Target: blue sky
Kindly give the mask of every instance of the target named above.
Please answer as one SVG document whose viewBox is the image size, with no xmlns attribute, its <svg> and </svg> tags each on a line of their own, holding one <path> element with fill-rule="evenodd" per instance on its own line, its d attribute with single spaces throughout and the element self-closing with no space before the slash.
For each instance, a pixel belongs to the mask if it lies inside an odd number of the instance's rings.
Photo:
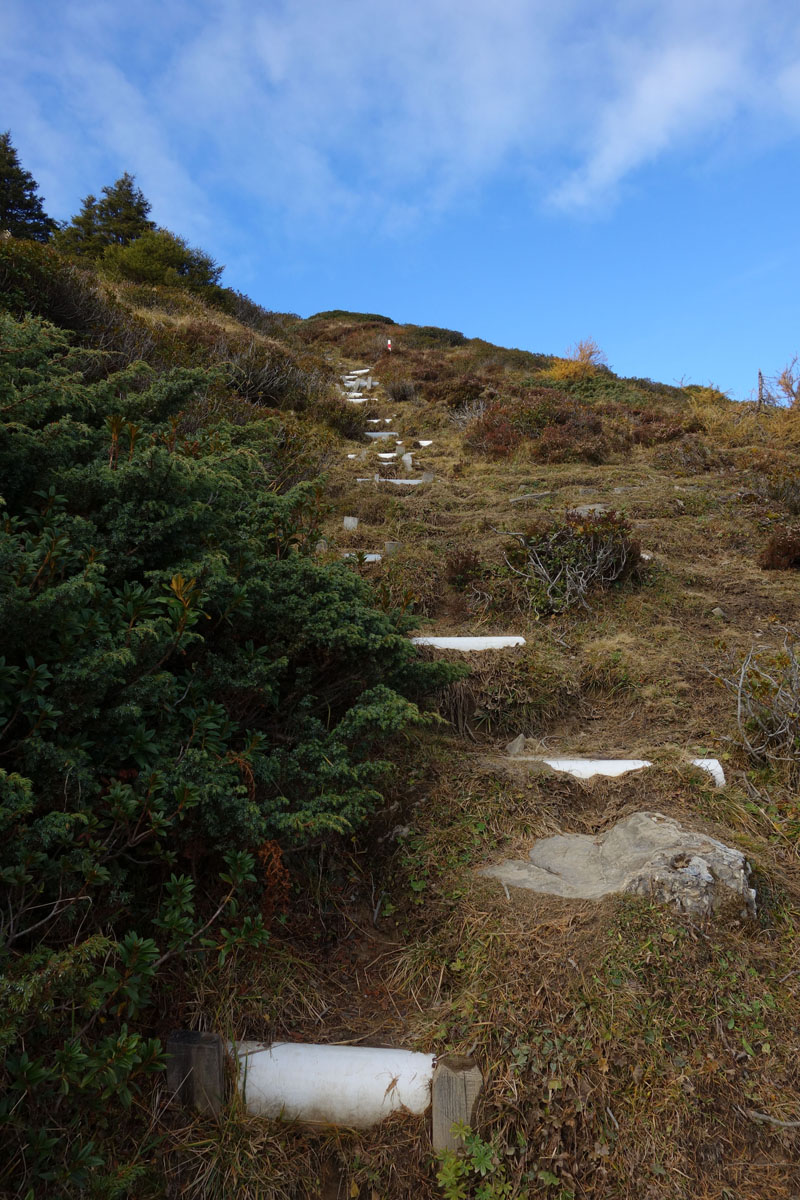
<svg viewBox="0 0 800 1200">
<path fill-rule="evenodd" d="M 223 280 L 270 308 L 307 315 L 329 307 L 381 312 L 400 321 L 441 325 L 506 345 L 559 354 L 580 338 L 595 338 L 618 373 L 715 384 L 741 399 L 752 393 L 758 369 L 776 373 L 800 348 L 800 4 L 794 0 L 322 0 L 143 0 L 132 6 L 91 0 L 5 0 L 0 10 L 0 129 L 9 128 L 23 164 L 35 175 L 51 216 L 69 218 L 82 200 L 129 169 L 153 204 L 152 217 L 227 264 Z"/>
</svg>

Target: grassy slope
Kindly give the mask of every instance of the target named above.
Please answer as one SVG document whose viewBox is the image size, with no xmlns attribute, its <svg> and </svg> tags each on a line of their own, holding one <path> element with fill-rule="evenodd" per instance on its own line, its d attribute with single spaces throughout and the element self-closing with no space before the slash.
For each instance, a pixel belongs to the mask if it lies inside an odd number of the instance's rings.
<svg viewBox="0 0 800 1200">
<path fill-rule="evenodd" d="M 372 831 L 349 843 L 290 861 L 297 888 L 268 955 L 219 977 L 188 978 L 180 1016 L 245 1037 L 394 1044 L 476 1054 L 489 1080 L 478 1119 L 488 1167 L 453 1195 L 559 1197 L 789 1197 L 800 1191 L 799 1130 L 776 1123 L 800 1120 L 796 904 L 799 882 L 794 792 L 780 771 L 755 772 L 735 745 L 734 702 L 707 671 L 798 619 L 796 574 L 761 570 L 756 561 L 772 526 L 791 519 L 780 503 L 759 494 L 758 473 L 770 462 L 795 471 L 794 431 L 778 413 L 758 418 L 714 395 L 619 381 L 605 372 L 570 380 L 568 366 L 475 342 L 449 345 L 417 329 L 336 315 L 284 323 L 271 334 L 323 370 L 370 366 L 384 385 L 409 378 L 417 398 L 400 403 L 374 392 L 366 416 L 394 414 L 407 450 L 416 437 L 433 437 L 414 465 L 437 473 L 433 484 L 409 491 L 354 482 L 378 469 L 372 448 L 340 437 L 328 457 L 329 553 L 403 543 L 397 556 L 365 571 L 388 603 L 412 604 L 435 632 L 525 634 L 526 649 L 482 657 L 449 711 L 457 723 L 399 745 L 397 783 Z M 746 850 L 758 871 L 761 919 L 745 926 L 733 912 L 703 928 L 638 899 L 575 904 L 499 888 L 474 870 L 489 859 L 523 853 L 533 837 L 556 830 L 600 831 L 624 813 L 644 808 L 667 812 Z M 396 1119 L 373 1131 L 308 1132 L 247 1118 L 233 1110 L 220 1126 L 198 1122 L 189 1131 L 165 1125 L 165 1165 L 176 1192 L 188 1196 L 440 1196 L 422 1119 Z M 503 530 L 595 500 L 623 509 L 654 561 L 640 584 L 594 598 L 591 609 L 536 621 L 506 584 L 454 584 L 452 560 L 471 551 L 487 569 L 503 564 Z M 519 402 L 528 386 L 566 386 L 602 417 L 607 444 L 601 462 L 536 461 L 532 442 L 499 459 L 471 452 L 448 414 L 455 381 L 477 379 L 486 394 Z M 593 782 L 509 772 L 496 760 L 503 743 L 522 729 L 548 752 L 646 757 L 657 763 L 649 773 Z M 720 792 L 684 761 L 706 753 L 722 757 L 731 783 Z M 655 412 L 664 430 L 682 425 L 695 430 L 649 446 L 630 434 Z M 150 306 L 139 314 L 162 329 L 187 317 Z M 360 516 L 357 535 L 342 532 L 345 514 Z M 550 494 L 512 505 L 528 492 Z"/>
</svg>

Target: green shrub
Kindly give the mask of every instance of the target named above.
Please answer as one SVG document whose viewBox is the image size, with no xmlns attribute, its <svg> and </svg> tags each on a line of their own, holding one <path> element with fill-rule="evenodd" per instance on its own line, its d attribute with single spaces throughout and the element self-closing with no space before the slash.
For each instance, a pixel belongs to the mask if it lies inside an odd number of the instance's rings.
<svg viewBox="0 0 800 1200">
<path fill-rule="evenodd" d="M 307 321 L 335 320 L 340 319 L 352 323 L 374 323 L 388 325 L 395 325 L 396 323 L 393 319 L 379 314 L 360 313 L 337 309 L 319 312 L 309 317 Z"/>
<path fill-rule="evenodd" d="M 155 343 L 152 333 L 144 323 L 108 296 L 93 271 L 72 264 L 51 247 L 32 242 L 10 240 L 0 242 L 0 310 L 19 316 L 32 313 L 80 336 L 83 343 L 108 353 L 106 359 L 94 359 L 95 373 L 101 373 L 152 355 Z"/>
<path fill-rule="evenodd" d="M 184 239 L 165 229 L 150 229 L 129 243 L 108 246 L 103 255 L 101 268 L 113 277 L 135 282 L 186 288 L 202 293 L 211 291 L 218 284 L 223 269 L 204 251 L 190 247 Z"/>
<path fill-rule="evenodd" d="M 467 341 L 463 333 L 449 329 L 431 326 L 411 326 L 404 327 L 401 337 L 403 345 L 410 348 L 418 348 L 444 346 L 450 348 L 464 345 Z"/>
<path fill-rule="evenodd" d="M 413 700 L 448 677 L 447 665 L 422 662 L 405 635 L 407 621 L 376 609 L 369 586 L 341 564 L 324 566 L 311 557 L 325 511 L 319 486 L 280 477 L 280 465 L 298 456 L 282 444 L 279 419 L 186 428 L 184 414 L 214 389 L 216 377 L 199 368 L 159 375 L 142 363 L 100 379 L 91 377 L 92 353 L 72 347 L 67 335 L 37 318 L 0 315 L 0 480 L 0 887 L 0 1053 L 0 1183 L 24 1194 L 70 1196 L 87 1184 L 112 1194 L 122 1173 L 138 1169 L 124 1138 L 146 1139 L 134 1100 L 162 1064 L 161 1046 L 152 1037 L 154 1004 L 169 1008 L 169 993 L 187 955 L 201 950 L 216 963 L 265 941 L 257 853 L 268 839 L 298 846 L 357 827 L 380 805 L 389 763 L 380 748 L 421 716 Z"/>
</svg>

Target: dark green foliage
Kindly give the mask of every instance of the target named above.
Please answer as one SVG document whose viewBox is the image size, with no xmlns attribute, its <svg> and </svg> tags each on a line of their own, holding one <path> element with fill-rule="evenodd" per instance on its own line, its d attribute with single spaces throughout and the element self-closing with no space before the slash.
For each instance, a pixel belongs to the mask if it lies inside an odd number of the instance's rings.
<svg viewBox="0 0 800 1200">
<path fill-rule="evenodd" d="M 107 294 L 94 273 L 63 258 L 53 247 L 27 242 L 0 241 L 0 308 L 18 316 L 27 313 L 35 313 L 79 335 L 84 344 L 107 352 L 104 357 L 95 356 L 91 369 L 98 375 L 118 366 L 154 356 L 154 339 L 146 325 Z"/>
<path fill-rule="evenodd" d="M 72 257 L 93 260 L 101 258 L 108 243 L 99 227 L 97 198 L 90 193 L 82 202 L 80 211 L 58 233 L 55 240 L 58 250 Z"/>
<path fill-rule="evenodd" d="M 431 326 L 408 326 L 403 330 L 402 341 L 404 346 L 419 348 L 429 347 L 452 347 L 464 345 L 467 340 L 462 332 Z"/>
<path fill-rule="evenodd" d="M 38 194 L 38 185 L 31 174 L 22 168 L 16 150 L 11 141 L 10 131 L 0 134 L 0 231 L 7 230 L 14 238 L 23 238 L 39 242 L 48 242 L 58 224 L 44 213 L 42 201 Z"/>
<path fill-rule="evenodd" d="M 220 382 L 203 369 L 178 369 L 162 376 L 140 363 L 98 379 L 93 351 L 73 348 L 67 335 L 37 318 L 0 314 L 0 865 L 1 1049 L 0 1184 L 25 1194 L 69 1196 L 87 1183 L 113 1191 L 114 1161 L 125 1161 L 118 1118 L 161 1065 L 161 1047 L 150 1036 L 153 1003 L 167 1004 L 173 974 L 187 955 L 201 950 L 216 962 L 264 942 L 254 853 L 270 837 L 295 846 L 356 827 L 379 806 L 389 764 L 380 747 L 420 715 L 412 698 L 447 680 L 449 667 L 420 661 L 399 620 L 374 608 L 370 588 L 343 565 L 322 566 L 311 557 L 323 508 L 319 485 L 297 480 L 295 449 L 289 478 L 281 482 L 287 441 L 277 417 L 205 426 L 186 418 Z"/>
<path fill-rule="evenodd" d="M 57 236 L 58 249 L 71 256 L 93 260 L 101 258 L 108 246 L 126 246 L 144 234 L 156 228 L 148 216 L 151 206 L 140 189 L 136 187 L 134 177 L 126 172 L 112 185 L 103 188 L 100 201 L 92 195 L 85 197 L 80 211 Z"/>
<path fill-rule="evenodd" d="M 516 348 L 500 347 L 478 338 L 472 338 L 469 342 L 473 357 L 472 369 L 479 370 L 491 367 L 499 367 L 515 370 L 543 371 L 550 368 L 554 360 L 551 356 Z"/>
<path fill-rule="evenodd" d="M 103 268 L 114 277 L 151 285 L 184 286 L 201 292 L 218 284 L 223 268 L 215 263 L 211 257 L 201 250 L 189 247 L 185 240 L 165 229 L 151 229 L 127 244 L 117 244 L 107 247 L 103 256 Z"/>
<path fill-rule="evenodd" d="M 342 319 L 352 323 L 368 322 L 389 325 L 397 324 L 393 319 L 377 314 L 360 313 L 337 309 L 316 313 L 307 319 L 312 320 L 331 320 Z"/>
</svg>

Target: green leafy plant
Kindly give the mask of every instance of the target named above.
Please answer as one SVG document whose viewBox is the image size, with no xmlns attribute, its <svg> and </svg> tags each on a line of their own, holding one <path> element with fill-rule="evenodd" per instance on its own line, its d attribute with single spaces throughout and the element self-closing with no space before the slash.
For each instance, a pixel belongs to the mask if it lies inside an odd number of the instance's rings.
<svg viewBox="0 0 800 1200">
<path fill-rule="evenodd" d="M 152 1035 L 153 1005 L 168 1009 L 171 985 L 185 963 L 197 954 L 218 965 L 265 944 L 264 887 L 256 863 L 266 841 L 302 846 L 355 828 L 380 806 L 391 762 L 382 750 L 405 728 L 424 719 L 414 700 L 447 679 L 450 668 L 422 661 L 405 635 L 408 621 L 375 608 L 370 587 L 342 564 L 323 565 L 312 557 L 324 511 L 319 483 L 285 478 L 284 463 L 297 470 L 297 451 L 274 415 L 245 423 L 184 424 L 184 417 L 215 385 L 216 376 L 197 368 L 159 373 L 142 364 L 96 376 L 96 353 L 73 346 L 68 335 L 39 318 L 0 314 L 0 687 L 0 1053 L 1 1180 L 26 1194 L 66 1196 L 82 1188 L 89 1174 L 100 1191 L 138 1160 L 126 1151 L 118 1113 L 128 1111 L 133 1132 L 149 1077 L 163 1067 L 162 1047 Z"/>
<path fill-rule="evenodd" d="M 439 1154 L 439 1165 L 436 1178 L 445 1200 L 507 1200 L 520 1195 L 509 1178 L 500 1148 L 494 1141 L 486 1141 L 466 1126 L 457 1124 L 452 1127 L 454 1135 L 463 1140 L 463 1150 L 459 1152 L 444 1151 Z"/>
</svg>

